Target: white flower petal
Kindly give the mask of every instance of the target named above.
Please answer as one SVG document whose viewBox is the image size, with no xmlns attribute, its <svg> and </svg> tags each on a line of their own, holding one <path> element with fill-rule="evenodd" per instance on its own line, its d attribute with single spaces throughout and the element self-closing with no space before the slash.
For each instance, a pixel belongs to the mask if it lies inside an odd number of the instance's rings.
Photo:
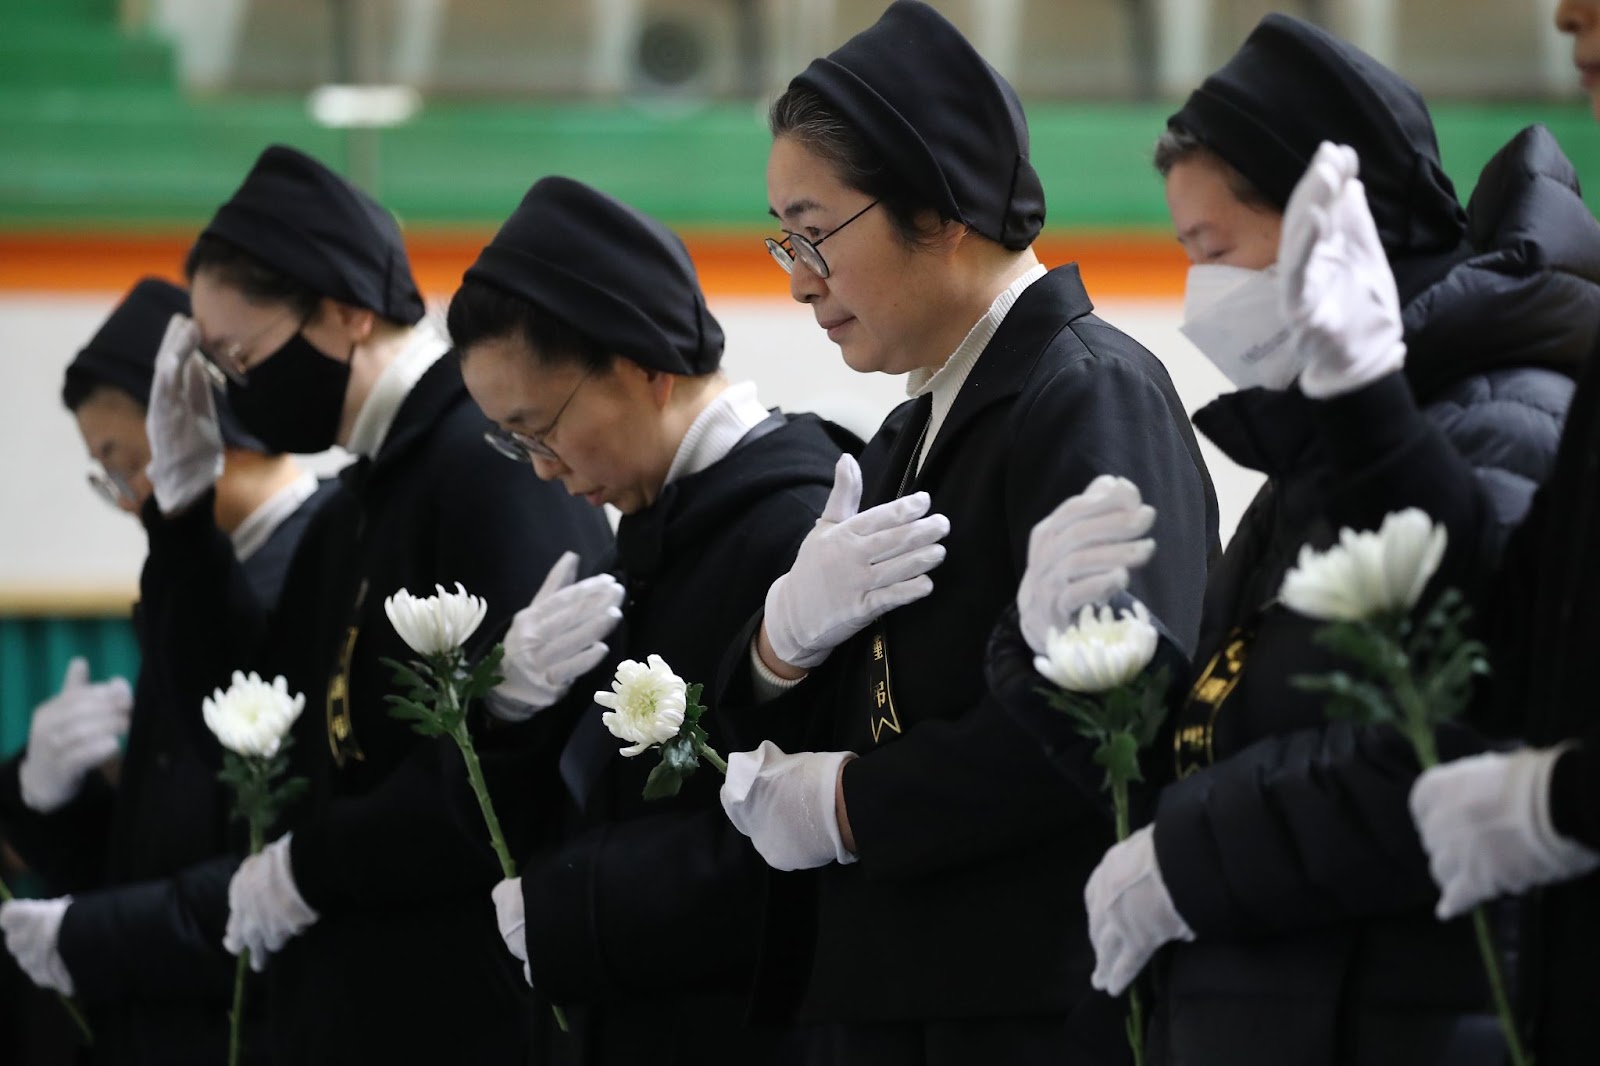
<svg viewBox="0 0 1600 1066">
<path fill-rule="evenodd" d="M 1339 544 L 1322 553 L 1303 545 L 1296 566 L 1286 575 L 1279 595 L 1283 602 L 1298 613 L 1323 621 L 1356 621 L 1412 609 L 1441 562 L 1447 545 L 1447 531 L 1417 508 L 1389 514 L 1378 531 L 1358 532 L 1347 528 L 1340 531 Z"/>
<path fill-rule="evenodd" d="M 1097 615 L 1092 607 L 1086 607 L 1079 615 L 1075 624 L 1064 631 L 1048 630 L 1046 638 L 1046 654 L 1035 659 L 1035 669 L 1058 687 L 1080 693 L 1100 693 L 1130 683 L 1147 668 L 1159 644 L 1159 635 L 1143 610 L 1115 612 L 1107 605 Z"/>
<path fill-rule="evenodd" d="M 676 737 L 682 728 L 687 710 L 686 684 L 659 655 L 650 655 L 646 664 L 627 659 L 618 665 L 610 693 L 595 693 L 595 703 L 611 709 L 603 714 L 602 721 L 614 736 L 630 743 L 622 752 L 625 756 L 633 756 Z"/>
<path fill-rule="evenodd" d="M 275 755 L 304 707 L 306 698 L 301 694 L 290 695 L 285 678 L 279 676 L 269 684 L 254 673 L 247 675 L 235 671 L 232 684 L 226 692 L 218 690 L 202 701 L 203 720 L 222 746 L 241 755 L 263 757 Z"/>
</svg>

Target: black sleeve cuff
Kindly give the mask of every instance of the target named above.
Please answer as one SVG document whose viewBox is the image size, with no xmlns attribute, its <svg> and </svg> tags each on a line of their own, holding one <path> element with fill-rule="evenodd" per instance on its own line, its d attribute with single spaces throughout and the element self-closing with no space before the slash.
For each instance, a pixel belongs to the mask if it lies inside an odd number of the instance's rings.
<svg viewBox="0 0 1600 1066">
<path fill-rule="evenodd" d="M 1329 451 L 1338 465 L 1348 473 L 1356 473 L 1385 461 L 1425 426 L 1425 419 L 1418 407 L 1403 374 L 1397 371 L 1352 392 L 1310 405 Z"/>
</svg>

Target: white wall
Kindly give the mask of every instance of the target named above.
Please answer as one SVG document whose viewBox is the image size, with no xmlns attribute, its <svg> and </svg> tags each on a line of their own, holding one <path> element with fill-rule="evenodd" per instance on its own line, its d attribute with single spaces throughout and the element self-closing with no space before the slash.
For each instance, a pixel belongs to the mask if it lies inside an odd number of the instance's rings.
<svg viewBox="0 0 1600 1066">
<path fill-rule="evenodd" d="M 85 453 L 72 421 L 58 401 L 63 367 L 110 309 L 116 296 L 52 296 L 0 293 L 0 579 L 0 603 L 42 595 L 122 593 L 133 588 L 144 546 L 136 521 L 104 504 L 84 483 Z M 815 410 L 867 436 L 889 409 L 904 397 L 901 380 L 855 374 L 845 367 L 806 309 L 790 302 L 726 300 L 712 306 L 728 333 L 727 368 L 733 376 L 755 379 L 766 402 L 794 410 Z M 1190 412 L 1209 401 L 1227 384 L 1177 332 L 1179 305 L 1164 302 L 1107 302 L 1098 308 L 1100 315 L 1132 334 L 1164 359 Z M 1259 477 L 1224 460 L 1202 440 L 1221 501 L 1224 537 L 1230 534 L 1240 512 L 1259 486 Z"/>
</svg>

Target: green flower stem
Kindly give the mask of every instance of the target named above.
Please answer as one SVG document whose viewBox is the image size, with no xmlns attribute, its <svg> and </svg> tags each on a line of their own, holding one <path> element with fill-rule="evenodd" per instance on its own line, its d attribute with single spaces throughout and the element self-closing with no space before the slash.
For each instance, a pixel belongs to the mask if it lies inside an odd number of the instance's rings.
<svg viewBox="0 0 1600 1066">
<path fill-rule="evenodd" d="M 58 992 L 57 997 L 63 1008 L 71 1018 L 81 1037 L 86 1045 L 92 1045 L 94 1041 L 93 1034 L 80 1008 L 74 999 L 63 993 Z M 15 897 L 2 878 L 0 881 L 0 903 L 12 901 Z"/>
<path fill-rule="evenodd" d="M 466 717 L 462 710 L 456 687 L 452 680 L 455 673 L 453 668 L 435 670 L 439 683 L 440 706 L 452 721 L 456 723 L 450 734 L 462 756 L 471 786 L 488 830 L 491 846 L 497 858 L 504 878 L 510 880 L 518 878 L 518 872 L 508 847 L 483 774 L 481 764 L 467 726 Z M 563 1007 L 552 1003 L 550 1009 L 561 1032 L 570 1032 L 569 1023 Z"/>
<path fill-rule="evenodd" d="M 1144 1066 L 1144 1046 L 1143 1039 L 1144 1027 L 1142 998 L 1136 982 L 1128 988 L 1129 1014 L 1126 1024 L 1126 1031 L 1135 1066 Z M 1130 836 L 1129 783 L 1119 775 L 1114 775 L 1111 781 L 1115 818 L 1116 840 L 1121 843 Z"/>
<path fill-rule="evenodd" d="M 464 723 L 451 734 L 465 762 L 470 783 L 488 829 L 491 845 L 499 862 L 504 879 L 517 878 L 518 873 L 504 838 L 501 826 L 491 801 L 478 756 Z"/>
<path fill-rule="evenodd" d="M 727 773 L 727 765 L 724 759 L 713 749 L 707 744 L 702 742 L 696 745 L 699 755 L 712 765 L 717 771 L 725 777 Z"/>
<path fill-rule="evenodd" d="M 237 1066 L 242 1052 L 242 1037 L 244 997 L 250 954 L 247 948 L 236 958 L 232 1005 L 229 1016 L 230 1020 L 229 1066 Z M 265 828 L 261 816 L 257 811 L 249 817 L 250 855 L 255 855 L 261 852 L 264 846 Z"/>
<path fill-rule="evenodd" d="M 1473 909 L 1472 916 L 1478 947 L 1509 1054 L 1513 1066 L 1529 1066 L 1532 1060 L 1523 1047 L 1507 993 L 1499 957 L 1489 928 L 1485 909 L 1481 905 Z M 1390 680 L 1400 707 L 1402 726 L 1416 752 L 1423 772 L 1439 764 L 1433 729 L 1426 703 L 1418 690 L 1408 665 L 1398 665 Z M 1400 657 L 1396 662 L 1405 663 L 1407 659 Z"/>
</svg>

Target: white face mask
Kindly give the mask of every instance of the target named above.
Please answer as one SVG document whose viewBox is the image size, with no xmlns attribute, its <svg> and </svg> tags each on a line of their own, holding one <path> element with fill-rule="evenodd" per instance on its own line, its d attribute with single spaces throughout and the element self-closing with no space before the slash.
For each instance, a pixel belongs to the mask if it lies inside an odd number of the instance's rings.
<svg viewBox="0 0 1600 1066">
<path fill-rule="evenodd" d="M 1182 332 L 1238 389 L 1261 387 L 1278 390 L 1286 389 L 1298 378 L 1305 362 L 1291 341 L 1291 330 L 1280 303 L 1275 266 L 1257 270 L 1214 264 L 1191 265 L 1187 274 Z"/>
</svg>

